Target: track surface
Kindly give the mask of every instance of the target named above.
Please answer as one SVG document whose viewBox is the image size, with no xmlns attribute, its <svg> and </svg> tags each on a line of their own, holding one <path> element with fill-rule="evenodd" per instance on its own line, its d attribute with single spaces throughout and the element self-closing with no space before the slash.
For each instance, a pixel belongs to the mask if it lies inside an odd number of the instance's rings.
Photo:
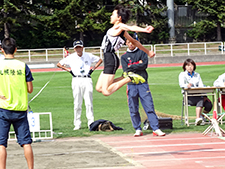
<svg viewBox="0 0 225 169">
<path fill-rule="evenodd" d="M 146 169 L 150 168 L 165 169 L 190 169 L 194 168 L 201 169 L 209 168 L 220 169 L 225 169 L 225 142 L 224 137 L 220 138 L 217 137 L 212 133 L 204 137 L 201 133 L 181 133 L 179 134 L 169 134 L 164 137 L 153 137 L 152 134 L 148 134 L 141 137 L 133 137 L 132 135 L 108 136 L 85 138 L 73 138 L 59 139 L 48 141 L 34 143 L 33 146 L 35 161 L 35 168 L 42 169 L 68 169 L 72 168 L 89 169 Z M 23 168 L 26 166 L 25 159 L 23 159 L 23 150 L 14 142 L 9 142 L 7 166 L 8 169 Z M 149 65 L 149 67 L 157 67 L 182 66 L 182 62 L 177 64 L 161 64 Z M 55 68 L 49 69 L 32 69 L 32 72 L 62 71 L 61 69 Z M 225 64 L 225 62 L 200 62 L 196 65 L 208 65 Z M 103 69 L 103 67 L 99 67 L 98 69 Z"/>
<path fill-rule="evenodd" d="M 34 153 L 35 163 L 35 168 L 40 169 L 148 169 L 152 168 L 163 169 L 207 169 L 205 168 L 221 169 L 225 169 L 225 140 L 212 135 L 212 133 L 204 137 L 201 133 L 181 133 L 179 134 L 169 134 L 164 137 L 153 137 L 151 133 L 140 137 L 133 137 L 132 135 L 108 136 L 95 136 L 87 138 L 73 138 L 59 139 L 33 143 L 32 145 Z M 19 147 L 16 142 L 10 141 L 7 150 L 8 154 L 7 163 L 7 169 L 13 169 L 26 168 L 26 163 L 23 154 L 23 149 Z"/>
</svg>

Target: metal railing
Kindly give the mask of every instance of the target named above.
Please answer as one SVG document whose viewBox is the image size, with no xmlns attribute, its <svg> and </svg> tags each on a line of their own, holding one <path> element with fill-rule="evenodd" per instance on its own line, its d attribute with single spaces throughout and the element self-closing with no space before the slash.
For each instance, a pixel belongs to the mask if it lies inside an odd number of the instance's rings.
<svg viewBox="0 0 225 169">
<path fill-rule="evenodd" d="M 166 44 L 158 44 L 154 45 L 154 52 L 156 53 L 156 57 L 157 55 L 166 56 L 170 56 L 172 57 L 176 55 L 182 56 L 183 55 L 189 55 L 187 56 L 194 55 L 198 55 L 217 54 L 222 54 L 224 53 L 224 46 L 223 42 L 199 42 L 195 43 L 184 43 Z M 223 49 L 223 50 L 220 50 L 220 48 Z"/>
<path fill-rule="evenodd" d="M 215 55 L 224 54 L 224 49 L 225 43 L 221 42 L 198 42 L 196 43 L 180 43 L 168 44 L 142 45 L 144 46 L 148 49 L 150 50 L 154 50 L 155 54 L 156 54 L 155 57 L 166 57 L 181 56 L 202 55 L 208 55 L 212 54 Z M 34 62 L 32 61 L 40 62 L 47 61 L 45 62 L 52 61 L 58 61 L 64 58 L 64 49 L 62 48 L 48 48 L 44 49 L 18 49 L 16 55 L 14 56 L 21 60 L 28 62 Z M 99 46 L 96 47 L 86 47 L 85 46 L 84 51 L 93 53 L 93 54 L 98 56 L 103 59 L 103 53 Z M 115 53 L 119 56 L 119 57 L 126 52 L 127 48 L 126 46 L 123 46 L 120 50 Z M 73 53 L 74 52 L 73 48 L 70 48 L 68 52 Z"/>
</svg>

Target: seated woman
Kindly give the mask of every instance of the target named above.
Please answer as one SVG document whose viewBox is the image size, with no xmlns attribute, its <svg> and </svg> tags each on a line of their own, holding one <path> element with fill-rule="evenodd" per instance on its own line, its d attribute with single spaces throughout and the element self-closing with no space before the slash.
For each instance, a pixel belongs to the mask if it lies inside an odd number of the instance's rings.
<svg viewBox="0 0 225 169">
<path fill-rule="evenodd" d="M 224 73 L 221 75 L 214 81 L 213 86 L 216 87 L 225 87 L 225 73 Z M 222 106 L 225 111 L 225 96 L 223 93 L 221 97 L 223 98 L 221 98 L 222 100 Z"/>
<path fill-rule="evenodd" d="M 181 88 L 202 87 L 204 87 L 202 80 L 199 73 L 195 72 L 196 66 L 195 62 L 191 59 L 186 59 L 183 64 L 183 69 L 184 71 L 179 74 L 179 84 Z M 210 112 L 212 108 L 212 104 L 210 100 L 205 96 L 189 96 L 188 99 L 188 104 L 192 106 L 196 106 L 196 116 L 195 125 L 199 125 L 202 123 L 203 119 L 202 112 L 202 108 L 204 107 L 204 111 L 203 112 L 206 113 Z M 182 92 L 183 94 L 183 89 Z"/>
</svg>

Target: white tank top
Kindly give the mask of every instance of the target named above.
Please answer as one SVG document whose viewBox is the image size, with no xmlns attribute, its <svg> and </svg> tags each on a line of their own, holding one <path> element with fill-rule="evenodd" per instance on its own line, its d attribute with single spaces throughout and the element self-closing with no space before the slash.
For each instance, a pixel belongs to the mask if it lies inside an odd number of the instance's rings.
<svg viewBox="0 0 225 169">
<path fill-rule="evenodd" d="M 124 32 L 125 31 L 121 32 L 121 34 L 117 36 L 113 36 L 109 35 L 109 29 L 103 39 L 101 46 L 101 49 L 105 50 L 104 51 L 104 53 L 109 52 L 114 52 L 120 49 L 124 43 L 125 41 L 122 37 L 124 33 Z"/>
</svg>

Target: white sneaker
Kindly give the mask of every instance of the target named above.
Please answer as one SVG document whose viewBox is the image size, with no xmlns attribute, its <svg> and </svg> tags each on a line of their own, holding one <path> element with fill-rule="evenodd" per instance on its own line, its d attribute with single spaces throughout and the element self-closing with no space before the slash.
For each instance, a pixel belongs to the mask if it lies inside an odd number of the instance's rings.
<svg viewBox="0 0 225 169">
<path fill-rule="evenodd" d="M 204 125 L 208 122 L 206 118 L 202 115 L 200 115 L 200 118 L 202 118 L 202 123 L 199 125 Z"/>
<path fill-rule="evenodd" d="M 74 127 L 73 131 L 74 130 L 79 130 L 81 128 L 77 127 Z"/>
<path fill-rule="evenodd" d="M 167 134 L 163 132 L 159 129 L 158 129 L 154 131 L 153 132 L 153 136 L 165 136 Z"/>
<path fill-rule="evenodd" d="M 136 130 L 136 134 L 135 132 L 134 137 L 144 136 L 143 135 L 143 134 L 142 130 Z"/>
<path fill-rule="evenodd" d="M 196 126 L 201 124 L 203 120 L 201 119 L 203 118 L 198 118 L 195 120 L 195 124 Z"/>
<path fill-rule="evenodd" d="M 201 117 L 203 122 L 207 122 L 207 120 L 204 116 L 200 115 L 200 119 Z"/>
</svg>

